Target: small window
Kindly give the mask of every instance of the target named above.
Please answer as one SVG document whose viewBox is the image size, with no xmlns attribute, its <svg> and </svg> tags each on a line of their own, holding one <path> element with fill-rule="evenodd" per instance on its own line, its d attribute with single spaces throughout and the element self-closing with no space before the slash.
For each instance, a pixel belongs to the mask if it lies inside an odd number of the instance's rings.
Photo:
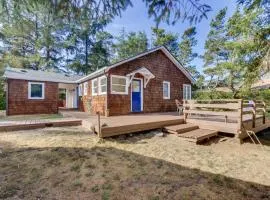
<svg viewBox="0 0 270 200">
<path fill-rule="evenodd" d="M 107 77 L 105 76 L 103 76 L 99 78 L 99 94 L 106 94 L 107 92 Z"/>
<path fill-rule="evenodd" d="M 44 83 L 33 82 L 29 82 L 28 85 L 28 98 L 31 99 L 44 99 Z"/>
<path fill-rule="evenodd" d="M 79 96 L 82 96 L 82 90 L 83 92 L 82 88 L 83 88 L 82 84 L 79 84 L 79 92 L 78 90 Z"/>
<path fill-rule="evenodd" d="M 88 82 L 85 82 L 84 85 L 84 95 L 87 95 L 88 91 Z"/>
<path fill-rule="evenodd" d="M 122 76 L 118 76 L 112 75 L 111 78 L 111 93 L 114 94 L 128 94 L 127 79 L 127 77 Z"/>
<path fill-rule="evenodd" d="M 191 98 L 191 85 L 187 84 L 184 84 L 183 87 L 183 99 L 186 100 L 190 100 Z"/>
<path fill-rule="evenodd" d="M 98 80 L 97 79 L 93 79 L 92 82 L 92 96 L 94 96 L 98 94 Z"/>
<path fill-rule="evenodd" d="M 170 82 L 164 81 L 163 82 L 163 99 L 170 99 Z"/>
</svg>

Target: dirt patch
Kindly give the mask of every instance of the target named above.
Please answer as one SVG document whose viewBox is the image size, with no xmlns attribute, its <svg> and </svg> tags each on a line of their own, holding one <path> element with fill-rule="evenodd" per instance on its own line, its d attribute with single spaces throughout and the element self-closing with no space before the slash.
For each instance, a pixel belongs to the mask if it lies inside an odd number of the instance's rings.
<svg viewBox="0 0 270 200">
<path fill-rule="evenodd" d="M 154 132 L 146 134 L 138 134 L 131 137 L 100 140 L 88 131 L 79 127 L 72 127 L 68 128 L 50 128 L 38 130 L 13 132 L 9 133 L 0 133 L 0 199 L 108 199 L 151 199 L 155 200 L 162 199 L 270 199 L 269 161 L 269 147 L 263 150 L 252 144 L 238 145 L 231 139 L 218 143 L 213 143 L 205 145 L 196 145 L 182 140 L 174 135 L 169 135 L 165 137 L 158 137 Z"/>
</svg>

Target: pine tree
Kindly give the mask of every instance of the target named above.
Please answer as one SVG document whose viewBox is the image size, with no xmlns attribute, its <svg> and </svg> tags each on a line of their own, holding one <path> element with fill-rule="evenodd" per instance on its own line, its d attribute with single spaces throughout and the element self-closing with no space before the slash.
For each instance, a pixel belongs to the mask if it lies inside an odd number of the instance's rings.
<svg viewBox="0 0 270 200">
<path fill-rule="evenodd" d="M 146 51 L 148 47 L 148 40 L 146 35 L 145 32 L 134 32 L 126 33 L 124 29 L 122 29 L 120 36 L 116 38 L 117 40 L 116 44 L 113 45 L 113 48 L 115 53 L 115 57 L 113 61 L 114 62 L 130 57 L 142 52 Z"/>
<path fill-rule="evenodd" d="M 223 79 L 223 75 L 224 75 L 222 67 L 219 65 L 223 62 L 227 60 L 228 53 L 225 48 L 226 37 L 225 22 L 225 18 L 227 10 L 227 8 L 223 8 L 225 9 L 220 10 L 214 19 L 211 20 L 210 26 L 210 30 L 208 34 L 207 39 L 205 43 L 205 52 L 203 56 L 202 57 L 204 61 L 204 68 L 205 66 L 204 72 L 209 78 L 209 80 L 208 87 L 213 88 L 221 84 L 223 84 L 224 80 Z"/>
<path fill-rule="evenodd" d="M 178 35 L 168 32 L 168 33 L 164 30 L 166 29 L 153 28 L 152 26 L 152 40 L 153 46 L 164 46 L 176 57 L 178 57 L 179 53 L 178 36 Z"/>
<path fill-rule="evenodd" d="M 193 48 L 197 45 L 197 41 L 195 38 L 196 33 L 196 29 L 195 27 L 191 27 L 184 31 L 184 32 L 181 38 L 181 42 L 179 44 L 179 54 L 178 59 L 189 71 L 191 73 L 193 77 L 197 79 L 199 76 L 200 75 L 196 68 L 197 67 L 191 64 L 193 63 L 191 63 L 198 55 L 197 53 L 193 52 Z"/>
</svg>

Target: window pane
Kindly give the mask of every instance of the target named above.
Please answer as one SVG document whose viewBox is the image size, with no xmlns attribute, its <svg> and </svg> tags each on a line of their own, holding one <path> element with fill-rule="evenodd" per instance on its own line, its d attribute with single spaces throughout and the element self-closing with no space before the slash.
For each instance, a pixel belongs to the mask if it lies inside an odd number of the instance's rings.
<svg viewBox="0 0 270 200">
<path fill-rule="evenodd" d="M 135 92 L 140 92 L 140 82 L 138 81 L 133 81 L 132 84 L 132 91 Z"/>
<path fill-rule="evenodd" d="M 31 84 L 31 97 L 37 97 L 42 98 L 42 85 L 40 84 Z"/>
<path fill-rule="evenodd" d="M 94 89 L 93 87 L 93 92 L 96 93 L 98 93 L 98 88 L 96 86 Z"/>
<path fill-rule="evenodd" d="M 108 86 L 104 85 L 102 86 L 101 87 L 101 93 L 106 93 L 107 91 L 107 87 Z"/>
<path fill-rule="evenodd" d="M 126 79 L 124 78 L 112 77 L 112 84 L 116 84 L 125 85 L 126 83 Z"/>
<path fill-rule="evenodd" d="M 126 89 L 127 88 L 123 85 L 112 85 L 112 91 L 115 92 L 119 92 L 124 93 Z"/>
<path fill-rule="evenodd" d="M 102 78 L 101 80 L 100 78 L 100 84 L 102 85 L 106 85 L 106 78 Z"/>
<path fill-rule="evenodd" d="M 93 87 L 97 87 L 98 86 L 97 81 L 98 80 L 94 80 L 93 83 Z"/>
<path fill-rule="evenodd" d="M 169 97 L 169 88 L 168 83 L 163 83 L 163 97 Z"/>
<path fill-rule="evenodd" d="M 88 82 L 85 82 L 84 85 L 84 95 L 87 95 L 88 87 Z"/>
</svg>

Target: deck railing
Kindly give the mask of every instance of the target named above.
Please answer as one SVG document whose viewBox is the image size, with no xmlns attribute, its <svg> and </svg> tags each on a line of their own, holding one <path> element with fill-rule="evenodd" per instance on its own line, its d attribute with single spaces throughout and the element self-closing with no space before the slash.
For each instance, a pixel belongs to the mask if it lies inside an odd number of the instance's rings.
<svg viewBox="0 0 270 200">
<path fill-rule="evenodd" d="M 217 99 L 215 100 L 184 100 L 183 106 L 184 108 L 184 120 L 186 121 L 189 116 L 194 115 L 200 115 L 202 119 L 207 120 L 211 119 L 214 120 L 216 119 L 212 117 L 216 117 L 220 120 L 224 119 L 224 123 L 237 123 L 238 130 L 242 130 L 243 122 L 243 117 L 246 118 L 246 115 L 252 115 L 251 119 L 252 121 L 252 127 L 255 128 L 256 124 L 256 117 L 258 113 L 262 113 L 261 114 L 263 118 L 263 123 L 265 123 L 265 111 L 266 113 L 265 104 L 263 101 L 250 100 L 234 99 Z"/>
</svg>

